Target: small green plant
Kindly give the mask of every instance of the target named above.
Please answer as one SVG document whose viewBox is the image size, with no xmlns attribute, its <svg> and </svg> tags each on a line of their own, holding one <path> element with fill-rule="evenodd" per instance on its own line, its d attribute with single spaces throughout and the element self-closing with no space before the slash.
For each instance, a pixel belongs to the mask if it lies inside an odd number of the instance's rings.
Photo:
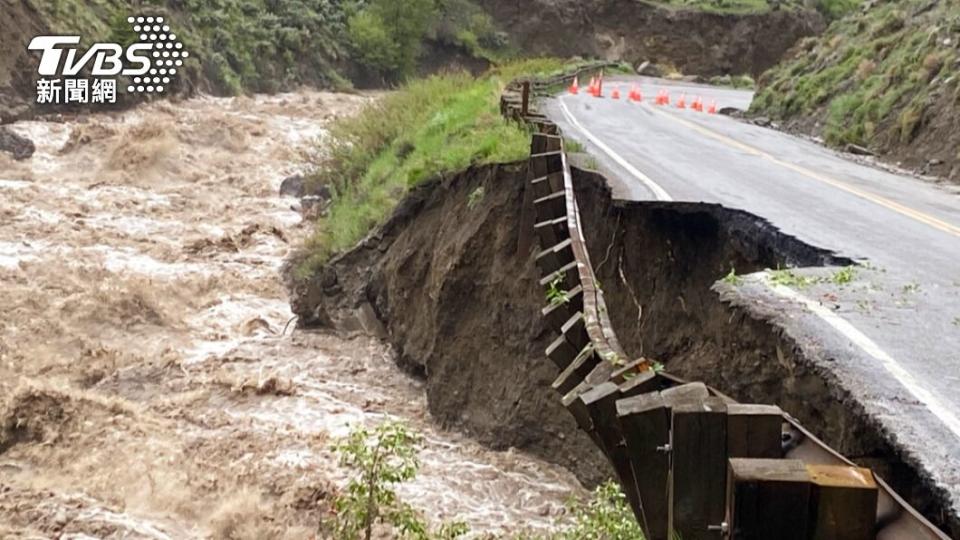
<svg viewBox="0 0 960 540">
<path fill-rule="evenodd" d="M 412 479 L 418 470 L 417 448 L 421 440 L 420 436 L 412 432 L 403 423 L 388 421 L 371 430 L 361 427 L 354 430 L 334 446 L 340 457 L 340 464 L 354 470 L 356 474 L 335 501 L 336 517 L 329 526 L 332 537 L 344 540 L 371 540 L 375 523 L 385 524 L 393 528 L 400 537 L 418 540 L 446 540 L 459 537 L 467 532 L 466 526 L 459 522 L 443 525 L 435 532 L 431 532 L 418 512 L 398 498 L 393 486 Z"/>
<path fill-rule="evenodd" d="M 564 138 L 564 150 L 569 153 L 580 153 L 585 151 L 585 147 L 579 142 L 575 140 L 567 138 Z"/>
<path fill-rule="evenodd" d="M 588 156 L 585 162 L 585 165 L 588 170 L 598 171 L 600 167 L 598 161 L 592 156 Z"/>
<path fill-rule="evenodd" d="M 556 276 L 548 285 L 546 296 L 547 301 L 552 305 L 561 305 L 569 302 L 569 296 L 566 291 L 561 288 L 563 281 L 563 276 Z"/>
<path fill-rule="evenodd" d="M 915 293 L 919 292 L 922 286 L 917 282 L 912 282 L 907 284 L 902 287 L 902 291 L 904 294 Z"/>
<path fill-rule="evenodd" d="M 809 277 L 798 274 L 788 269 L 779 269 L 770 272 L 770 282 L 776 285 L 780 285 L 788 287 L 801 288 L 806 288 L 816 282 Z"/>
<path fill-rule="evenodd" d="M 467 205 L 468 209 L 472 210 L 483 200 L 485 193 L 484 186 L 479 186 L 469 193 L 467 200 Z"/>
<path fill-rule="evenodd" d="M 737 275 L 735 268 L 731 268 L 730 272 L 722 279 L 723 282 L 733 286 L 739 286 L 742 282 L 742 278 Z"/>
<path fill-rule="evenodd" d="M 856 269 L 853 265 L 842 268 L 833 273 L 831 280 L 834 284 L 841 285 L 845 285 L 851 283 L 856 277 Z"/>
<path fill-rule="evenodd" d="M 618 484 L 610 480 L 596 488 L 588 501 L 571 503 L 570 512 L 573 517 L 573 523 L 562 529 L 554 538 L 561 540 L 642 540 L 644 536 Z"/>
<path fill-rule="evenodd" d="M 655 373 L 660 373 L 664 371 L 666 367 L 662 363 L 658 361 L 654 361 L 652 364 L 652 368 Z"/>
</svg>

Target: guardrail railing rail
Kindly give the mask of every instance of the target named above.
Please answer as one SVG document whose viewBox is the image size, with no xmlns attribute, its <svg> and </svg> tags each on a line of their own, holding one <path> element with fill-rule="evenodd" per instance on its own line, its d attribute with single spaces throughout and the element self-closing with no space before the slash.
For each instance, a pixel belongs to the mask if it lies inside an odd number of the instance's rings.
<svg viewBox="0 0 960 540">
<path fill-rule="evenodd" d="M 947 538 L 869 470 L 856 466 L 812 435 L 777 406 L 739 403 L 700 382 L 689 382 L 657 369 L 648 359 L 630 359 L 617 341 L 590 261 L 562 135 L 558 126 L 536 110 L 536 99 L 548 96 L 578 77 L 584 80 L 610 64 L 593 64 L 554 78 L 511 82 L 501 96 L 501 114 L 530 126 L 533 132 L 523 219 L 528 228 L 517 249 L 530 250 L 535 237 L 540 247 L 535 259 L 549 300 L 541 313 L 557 335 L 544 352 L 561 372 L 552 385 L 566 408 L 607 457 L 648 540 L 691 540 L 724 538 L 763 539 L 913 540 Z"/>
</svg>

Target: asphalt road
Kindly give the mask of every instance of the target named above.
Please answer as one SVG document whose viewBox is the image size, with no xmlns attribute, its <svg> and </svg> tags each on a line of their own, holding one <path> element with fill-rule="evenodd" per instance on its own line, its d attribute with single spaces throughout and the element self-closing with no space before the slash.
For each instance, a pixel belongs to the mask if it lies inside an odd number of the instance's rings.
<svg viewBox="0 0 960 540">
<path fill-rule="evenodd" d="M 674 101 L 684 91 L 688 102 L 697 95 L 722 107 L 747 108 L 753 93 L 643 78 L 619 78 L 624 97 L 631 83 L 639 83 L 644 96 L 643 103 L 609 99 L 617 80 L 607 80 L 604 100 L 584 94 L 560 96 L 547 102 L 547 114 L 562 127 L 565 136 L 581 141 L 610 177 L 615 197 L 634 200 L 703 201 L 748 211 L 766 219 L 787 234 L 862 263 L 848 284 L 783 285 L 771 282 L 772 272 L 749 275 L 739 289 L 744 305 L 758 302 L 783 312 L 782 322 L 794 337 L 829 360 L 827 367 L 890 432 L 951 496 L 955 512 L 960 511 L 960 198 L 955 191 L 908 175 L 896 175 L 857 162 L 813 142 L 725 116 L 654 105 L 651 100 L 661 88 L 668 89 Z M 803 269 L 797 274 L 832 278 L 837 269 Z"/>
</svg>

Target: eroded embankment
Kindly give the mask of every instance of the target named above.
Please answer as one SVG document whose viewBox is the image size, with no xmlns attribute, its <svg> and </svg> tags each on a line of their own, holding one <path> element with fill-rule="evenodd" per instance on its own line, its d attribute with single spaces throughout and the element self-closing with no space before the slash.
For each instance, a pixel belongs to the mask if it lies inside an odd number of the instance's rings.
<svg viewBox="0 0 960 540">
<path fill-rule="evenodd" d="M 443 424 L 466 430 L 481 441 L 496 448 L 520 447 L 570 468 L 584 483 L 595 483 L 608 475 L 608 467 L 600 452 L 576 426 L 549 386 L 559 373 L 542 355 L 552 336 L 539 313 L 544 301 L 540 288 L 532 250 L 523 257 L 517 251 L 526 167 L 521 164 L 475 167 L 447 179 L 430 181 L 414 189 L 384 226 L 355 249 L 329 264 L 309 282 L 294 285 L 293 309 L 301 318 L 301 325 L 332 325 L 341 329 L 362 328 L 378 330 L 381 321 L 405 368 L 425 378 L 430 412 Z"/>
<path fill-rule="evenodd" d="M 524 165 L 478 167 L 450 178 L 428 182 L 412 192 L 388 223 L 355 249 L 334 261 L 310 282 L 295 284 L 294 310 L 303 317 L 300 324 L 372 329 L 388 334 L 406 368 L 425 378 L 430 412 L 443 423 L 465 429 L 492 446 L 525 448 L 569 468 L 588 483 L 609 474 L 609 467 L 589 440 L 578 430 L 549 387 L 558 371 L 543 355 L 550 336 L 539 311 L 546 302 L 537 279 L 533 250 L 522 257 L 517 251 L 522 212 Z M 873 468 L 921 512 L 943 526 L 942 507 L 929 482 L 891 445 L 879 426 L 781 330 L 775 315 L 733 303 L 733 288 L 717 281 L 734 268 L 740 274 L 781 266 L 819 266 L 851 263 L 783 234 L 757 216 L 713 205 L 674 203 L 628 203 L 613 201 L 602 177 L 574 169 L 574 182 L 590 257 L 605 294 L 609 317 L 630 357 L 646 356 L 664 362 L 675 375 L 704 381 L 745 402 L 778 404 L 842 454 Z"/>
<path fill-rule="evenodd" d="M 496 17 L 515 45 L 528 54 L 544 54 L 564 57 L 581 56 L 638 63 L 645 60 L 676 67 L 685 73 L 708 75 L 743 73 L 758 75 L 778 62 L 785 52 L 801 38 L 820 33 L 824 27 L 823 18 L 813 10 L 778 10 L 748 14 L 710 13 L 694 9 L 672 9 L 645 2 L 623 2 L 619 0 L 597 0 L 590 2 L 571 0 L 536 0 L 529 2 L 506 0 L 478 0 L 479 4 Z"/>
<path fill-rule="evenodd" d="M 950 527 L 949 504 L 927 476 L 881 427 L 823 366 L 833 358 L 822 358 L 802 347 L 785 332 L 782 312 L 743 299 L 732 284 L 719 281 L 734 268 L 740 275 L 777 267 L 849 265 L 853 263 L 786 235 L 761 218 L 748 213 L 709 204 L 685 203 L 646 203 L 614 201 L 603 177 L 574 169 L 574 183 L 591 260 L 598 279 L 603 285 L 609 316 L 624 349 L 632 357 L 646 356 L 663 362 L 671 373 L 693 380 L 702 380 L 742 402 L 778 404 L 834 449 L 859 464 L 872 468 L 915 508 L 941 527 Z"/>
</svg>

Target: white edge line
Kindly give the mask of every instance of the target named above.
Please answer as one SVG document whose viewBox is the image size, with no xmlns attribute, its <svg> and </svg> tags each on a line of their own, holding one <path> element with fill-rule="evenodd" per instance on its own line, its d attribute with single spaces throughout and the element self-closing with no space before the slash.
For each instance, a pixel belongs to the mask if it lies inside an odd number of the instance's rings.
<svg viewBox="0 0 960 540">
<path fill-rule="evenodd" d="M 881 363 L 884 367 L 900 384 L 953 432 L 956 437 L 960 439 L 960 419 L 950 410 L 931 392 L 921 385 L 916 378 L 877 344 L 847 321 L 829 309 L 786 286 L 771 283 L 768 274 L 764 273 L 760 279 L 769 289 L 779 296 L 801 304 L 866 353 Z"/>
<path fill-rule="evenodd" d="M 572 114 L 564 102 L 563 95 L 558 99 L 564 118 L 580 131 L 596 146 L 605 153 L 619 165 L 632 175 L 641 181 L 653 194 L 656 200 L 663 201 L 673 201 L 672 197 L 659 185 L 649 177 L 634 167 L 623 158 L 584 127 Z"/>
</svg>

